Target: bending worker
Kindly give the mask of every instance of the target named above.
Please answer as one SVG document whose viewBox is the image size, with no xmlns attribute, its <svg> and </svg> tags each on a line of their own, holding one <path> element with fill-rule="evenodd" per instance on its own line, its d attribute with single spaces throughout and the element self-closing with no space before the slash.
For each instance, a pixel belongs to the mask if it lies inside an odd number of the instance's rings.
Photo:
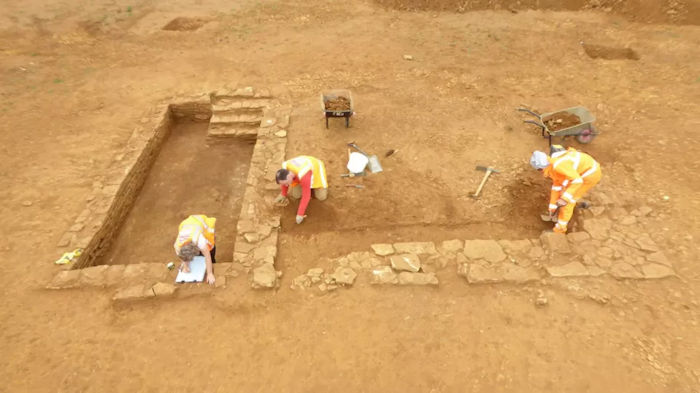
<svg viewBox="0 0 700 393">
<path fill-rule="evenodd" d="M 311 197 L 313 189 L 313 196 L 318 200 L 322 201 L 326 199 L 328 194 L 328 187 L 325 167 L 322 161 L 312 156 L 298 156 L 282 163 L 282 169 L 278 170 L 276 174 L 276 182 L 281 186 L 281 194 L 275 199 L 275 203 L 282 206 L 286 206 L 289 202 L 287 197 L 290 186 L 291 188 L 291 197 L 295 199 L 301 198 L 297 212 L 296 219 L 296 224 L 301 224 L 305 217 L 305 212 Z"/>
<path fill-rule="evenodd" d="M 529 162 L 536 170 L 543 171 L 545 176 L 553 180 L 548 211 L 553 218 L 558 212 L 557 221 L 554 227 L 554 232 L 566 233 L 568 223 L 572 216 L 577 202 L 594 186 L 600 181 L 602 175 L 600 165 L 589 155 L 571 148 L 565 149 L 559 145 L 552 145 L 551 150 L 551 157 L 540 151 L 534 151 Z"/>
<path fill-rule="evenodd" d="M 215 228 L 216 218 L 210 217 L 203 215 L 191 215 L 180 223 L 178 235 L 174 244 L 175 252 L 182 262 L 182 270 L 189 273 L 190 269 L 189 264 L 195 256 L 201 255 L 205 257 L 207 282 L 210 284 L 215 284 L 215 278 L 213 274 L 212 264 L 215 263 L 215 255 L 216 251 L 215 242 Z"/>
</svg>

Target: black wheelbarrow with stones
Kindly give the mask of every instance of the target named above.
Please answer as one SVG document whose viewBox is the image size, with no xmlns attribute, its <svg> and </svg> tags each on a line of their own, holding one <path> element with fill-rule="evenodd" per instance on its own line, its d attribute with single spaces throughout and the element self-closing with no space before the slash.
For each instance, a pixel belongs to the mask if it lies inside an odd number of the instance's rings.
<svg viewBox="0 0 700 393">
<path fill-rule="evenodd" d="M 548 113 L 540 114 L 525 108 L 518 108 L 518 111 L 526 112 L 533 116 L 537 117 L 537 121 L 533 120 L 525 120 L 524 122 L 536 125 L 542 129 L 542 136 L 549 139 L 549 144 L 552 145 L 552 137 L 560 137 L 575 136 L 578 142 L 584 144 L 590 143 L 599 133 L 595 128 L 593 123 L 596 119 L 585 107 L 579 106 Z"/>
<path fill-rule="evenodd" d="M 345 118 L 345 124 L 347 129 L 349 126 L 349 119 L 354 113 L 353 99 L 350 91 L 345 89 L 324 90 L 321 94 L 321 106 L 325 116 L 326 124 L 327 129 L 329 126 L 329 118 Z"/>
</svg>

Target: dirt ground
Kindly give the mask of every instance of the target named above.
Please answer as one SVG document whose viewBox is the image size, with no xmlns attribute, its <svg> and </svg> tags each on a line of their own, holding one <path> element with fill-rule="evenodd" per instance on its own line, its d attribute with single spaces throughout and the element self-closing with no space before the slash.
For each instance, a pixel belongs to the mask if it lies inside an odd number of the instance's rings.
<svg viewBox="0 0 700 393">
<path fill-rule="evenodd" d="M 501 2 L 494 6 L 454 7 L 457 2 L 436 2 L 446 7 L 401 6 L 400 2 L 239 1 L 204 0 L 63 2 L 30 0 L 6 5 L 0 19 L 0 172 L 3 273 L 0 284 L 0 391 L 15 392 L 174 392 L 198 389 L 209 392 L 320 392 L 329 390 L 367 392 L 699 392 L 700 380 L 700 273 L 697 239 L 700 233 L 697 130 L 700 125 L 698 2 L 633 2 L 590 2 L 555 10 Z M 326 161 L 331 190 L 327 202 L 312 201 L 304 224 L 294 225 L 294 208 L 284 209 L 277 268 L 285 273 L 278 291 L 252 291 L 243 276 L 210 293 L 115 307 L 108 289 L 49 291 L 43 288 L 59 268 L 52 263 L 64 251 L 54 245 L 81 210 L 94 182 L 123 147 L 148 106 L 167 97 L 212 91 L 223 86 L 271 86 L 284 91 L 293 107 L 286 155 L 310 154 Z M 290 290 L 289 279 L 326 260 L 380 242 L 488 238 L 533 239 L 548 226 L 540 221 L 548 184 L 526 164 L 532 150 L 546 148 L 546 142 L 515 108 L 525 106 L 546 113 L 582 104 L 596 114 L 599 134 L 591 145 L 566 144 L 585 150 L 600 162 L 605 176 L 599 187 L 622 208 L 652 207 L 655 219 L 648 230 L 670 258 L 679 277 L 657 281 L 564 280 L 521 285 L 470 285 L 452 272 L 439 272 L 440 288 L 354 288 L 321 296 Z M 353 91 L 355 113 L 347 130 L 342 120 L 332 119 L 328 131 L 319 104 L 320 90 L 345 87 Z M 341 180 L 348 141 L 382 158 L 384 173 L 357 180 Z M 583 44 L 633 49 L 640 59 L 590 59 Z M 480 200 L 470 198 L 482 177 L 478 164 L 502 170 L 490 179 Z M 168 222 L 152 230 L 175 233 L 175 217 Z M 234 194 L 218 207 L 232 206 L 232 218 L 238 213 Z M 541 309 L 533 303 L 540 290 L 550 302 Z M 176 18 L 193 18 L 171 24 L 182 29 L 161 30 Z M 602 293 L 610 299 L 605 305 L 593 300 Z M 365 184 L 365 189 L 346 188 L 349 182 Z M 212 152 L 234 148 L 210 145 Z"/>
</svg>

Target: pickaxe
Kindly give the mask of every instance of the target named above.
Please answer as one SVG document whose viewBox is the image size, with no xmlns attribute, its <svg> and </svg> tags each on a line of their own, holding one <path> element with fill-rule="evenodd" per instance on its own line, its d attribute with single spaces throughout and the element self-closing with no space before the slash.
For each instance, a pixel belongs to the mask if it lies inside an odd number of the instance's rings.
<svg viewBox="0 0 700 393">
<path fill-rule="evenodd" d="M 476 166 L 476 170 L 484 171 L 486 172 L 477 190 L 471 197 L 478 198 L 485 184 L 491 173 L 500 173 L 500 171 L 490 167 L 480 166 Z"/>
</svg>

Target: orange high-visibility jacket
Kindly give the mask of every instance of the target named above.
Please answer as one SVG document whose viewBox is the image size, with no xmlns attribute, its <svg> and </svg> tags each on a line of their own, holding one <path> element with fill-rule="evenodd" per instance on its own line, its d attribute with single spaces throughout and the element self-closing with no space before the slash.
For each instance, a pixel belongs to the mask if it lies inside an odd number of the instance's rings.
<svg viewBox="0 0 700 393">
<path fill-rule="evenodd" d="M 295 174 L 295 178 L 291 185 L 292 187 L 298 185 L 301 178 L 311 171 L 311 189 L 322 188 L 328 188 L 328 186 L 325 167 L 322 161 L 312 156 L 298 156 L 282 163 L 282 168 L 286 169 Z"/>
<path fill-rule="evenodd" d="M 590 155 L 578 151 L 572 148 L 570 148 L 565 151 L 555 153 L 549 158 L 550 164 L 544 171 L 544 175 L 550 177 L 553 183 L 550 195 L 549 211 L 553 211 L 557 208 L 556 201 L 561 198 L 569 203 L 576 203 L 576 197 L 579 189 L 589 176 L 599 170 L 600 166 Z"/>
<path fill-rule="evenodd" d="M 174 244 L 176 253 L 186 244 L 191 242 L 196 245 L 198 242 L 199 236 L 203 236 L 206 240 L 208 249 L 211 251 L 215 245 L 215 228 L 216 218 L 208 217 L 205 215 L 191 215 L 180 223 L 179 228 L 178 236 Z"/>
</svg>

